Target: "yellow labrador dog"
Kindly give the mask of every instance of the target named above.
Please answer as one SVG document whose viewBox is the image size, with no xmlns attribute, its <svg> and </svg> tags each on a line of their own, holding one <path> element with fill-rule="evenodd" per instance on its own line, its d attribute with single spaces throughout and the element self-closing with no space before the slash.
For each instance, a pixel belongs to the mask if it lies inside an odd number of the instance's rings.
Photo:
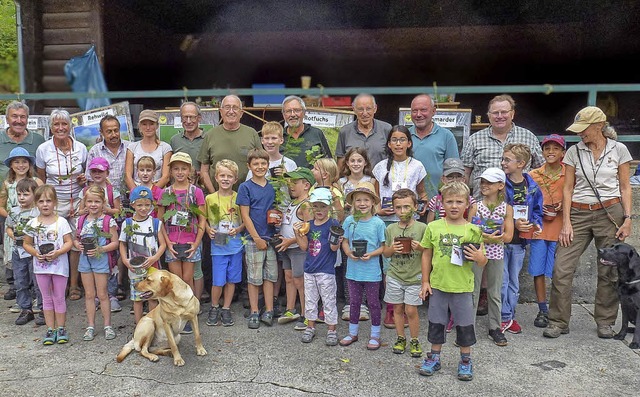
<svg viewBox="0 0 640 397">
<path fill-rule="evenodd" d="M 157 299 L 159 304 L 138 322 L 134 332 L 133 339 L 124 346 L 117 357 L 117 362 L 122 362 L 127 355 L 135 349 L 152 362 L 158 361 L 158 355 L 172 355 L 175 366 L 183 366 L 185 363 L 178 349 L 178 344 L 180 340 L 180 333 L 188 322 L 191 322 L 193 328 L 197 355 L 202 356 L 208 354 L 202 344 L 197 317 L 200 305 L 189 286 L 179 277 L 167 271 L 150 269 L 148 276 L 134 287 L 141 292 L 142 299 Z"/>
</svg>

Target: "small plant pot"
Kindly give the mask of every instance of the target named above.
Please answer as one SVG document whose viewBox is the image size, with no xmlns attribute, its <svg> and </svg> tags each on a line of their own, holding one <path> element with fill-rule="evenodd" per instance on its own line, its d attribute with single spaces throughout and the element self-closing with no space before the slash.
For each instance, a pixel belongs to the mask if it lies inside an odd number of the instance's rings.
<svg viewBox="0 0 640 397">
<path fill-rule="evenodd" d="M 270 168 L 269 167 L 269 172 L 271 176 L 272 177 L 276 177 L 278 176 L 276 172 L 277 169 L 281 169 L 283 167 L 279 166 L 274 167 Z"/>
<path fill-rule="evenodd" d="M 330 228 L 329 243 L 333 245 L 337 245 L 339 243 L 339 239 L 343 236 L 345 231 L 344 230 L 341 226 L 333 226 Z"/>
<path fill-rule="evenodd" d="M 92 237 L 83 237 L 85 238 L 81 238 L 80 242 L 82 243 L 83 247 L 83 253 L 86 255 L 89 250 L 93 250 L 96 249 L 97 244 L 96 240 Z"/>
<path fill-rule="evenodd" d="M 351 242 L 353 250 L 353 255 L 356 257 L 361 257 L 366 254 L 368 240 L 354 240 Z"/>
<path fill-rule="evenodd" d="M 427 202 L 423 200 L 419 200 L 417 201 L 418 205 L 417 208 L 417 212 L 423 212 L 427 204 Z"/>
<path fill-rule="evenodd" d="M 393 242 L 400 242 L 402 245 L 402 249 L 401 254 L 410 254 L 412 250 L 412 239 L 409 237 L 395 237 Z"/>
<path fill-rule="evenodd" d="M 275 225 L 280 223 L 282 219 L 283 215 L 281 211 L 276 209 L 271 209 L 267 211 L 267 224 L 270 225 Z"/>
<path fill-rule="evenodd" d="M 480 249 L 481 244 L 479 243 L 462 243 L 461 245 L 461 249 L 464 251 L 466 247 L 470 246 L 474 246 L 476 249 Z"/>
<path fill-rule="evenodd" d="M 45 255 L 51 252 L 55 249 L 55 247 L 53 243 L 43 243 L 45 244 L 40 244 L 38 248 L 41 255 Z"/>
<path fill-rule="evenodd" d="M 531 227 L 530 231 L 526 232 L 519 232 L 519 237 L 522 239 L 532 239 L 533 237 L 534 229 L 532 228 Z"/>
<path fill-rule="evenodd" d="M 146 261 L 149 258 L 142 256 L 136 256 L 138 257 L 133 257 L 130 261 L 131 266 L 134 270 L 134 274 L 135 273 L 139 275 L 146 273 L 147 270 L 142 267 L 142 266 Z"/>
<path fill-rule="evenodd" d="M 16 237 L 15 244 L 18 247 L 23 247 L 24 239 L 22 238 Z"/>
<path fill-rule="evenodd" d="M 280 244 L 281 244 L 283 240 L 282 239 L 280 236 L 274 236 L 269 240 L 269 244 L 275 249 L 277 249 L 276 247 Z"/>
<path fill-rule="evenodd" d="M 182 260 L 186 259 L 190 255 L 189 254 L 185 252 L 191 248 L 191 244 L 173 244 L 173 249 L 177 252 L 176 259 Z"/>
<path fill-rule="evenodd" d="M 548 221 L 552 221 L 557 217 L 558 213 L 556 209 L 555 205 L 543 205 L 543 220 Z"/>
<path fill-rule="evenodd" d="M 228 240 L 228 234 L 219 232 L 217 232 L 214 237 L 214 244 L 222 246 L 222 245 L 226 245 Z"/>
</svg>

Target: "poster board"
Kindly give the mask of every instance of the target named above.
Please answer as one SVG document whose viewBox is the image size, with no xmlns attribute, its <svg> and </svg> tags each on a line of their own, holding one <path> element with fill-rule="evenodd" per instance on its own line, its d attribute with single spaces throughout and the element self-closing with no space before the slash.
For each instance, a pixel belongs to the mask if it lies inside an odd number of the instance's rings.
<svg viewBox="0 0 640 397">
<path fill-rule="evenodd" d="M 155 110 L 159 117 L 159 138 L 168 144 L 173 136 L 183 131 L 180 115 L 180 108 L 170 109 Z M 200 127 L 205 131 L 219 124 L 219 115 L 218 108 L 201 108 L 201 114 L 202 118 L 200 122 Z"/>
<path fill-rule="evenodd" d="M 44 136 L 44 137 L 48 137 L 49 133 L 49 116 L 45 115 L 29 115 L 28 120 L 27 129 L 32 132 L 37 133 Z M 5 130 L 9 127 L 5 114 L 0 117 L 0 129 Z"/>
<path fill-rule="evenodd" d="M 323 130 L 325 136 L 332 152 L 335 156 L 335 152 L 339 131 L 343 126 L 354 121 L 355 117 L 354 113 L 350 111 L 318 109 L 314 108 L 308 108 L 305 114 L 304 122 Z"/>
<path fill-rule="evenodd" d="M 129 106 L 129 102 L 125 101 L 103 107 L 77 113 L 71 114 L 72 129 L 71 133 L 73 137 L 84 144 L 88 150 L 94 145 L 102 140 L 99 124 L 102 118 L 108 115 L 116 116 L 120 123 L 120 134 L 122 140 L 130 141 L 134 141 L 134 135 Z M 44 138 L 46 139 L 50 138 L 48 134 Z"/>
<path fill-rule="evenodd" d="M 449 129 L 455 137 L 458 145 L 459 152 L 461 152 L 464 143 L 469 138 L 471 129 L 472 109 L 444 109 L 438 108 L 433 118 L 433 121 L 442 127 Z M 399 124 L 404 125 L 408 127 L 413 125 L 410 108 L 399 108 Z"/>
</svg>

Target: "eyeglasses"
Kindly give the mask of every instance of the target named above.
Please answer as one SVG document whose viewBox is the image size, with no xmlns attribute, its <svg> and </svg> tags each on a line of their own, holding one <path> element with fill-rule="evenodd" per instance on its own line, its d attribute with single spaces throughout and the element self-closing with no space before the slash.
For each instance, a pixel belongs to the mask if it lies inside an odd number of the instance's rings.
<svg viewBox="0 0 640 397">
<path fill-rule="evenodd" d="M 372 113 L 375 109 L 371 107 L 364 108 L 358 107 L 360 108 L 355 108 L 355 112 L 359 114 L 368 113 Z"/>
<path fill-rule="evenodd" d="M 391 138 L 390 141 L 392 143 L 405 143 L 409 140 L 406 138 Z"/>
<path fill-rule="evenodd" d="M 499 111 L 496 111 L 488 112 L 488 114 L 494 117 L 503 116 L 507 116 L 512 110 L 503 110 Z"/>
<path fill-rule="evenodd" d="M 221 108 L 225 111 L 228 111 L 233 110 L 231 111 L 238 112 L 240 109 L 240 107 L 236 106 L 226 105 Z"/>
<path fill-rule="evenodd" d="M 302 108 L 296 108 L 298 109 L 293 109 L 283 110 L 283 114 L 287 115 L 300 114 L 304 111 L 303 110 Z"/>
<path fill-rule="evenodd" d="M 197 120 L 199 116 L 197 115 L 195 116 L 185 116 L 181 117 L 181 120 L 184 121 L 193 121 Z"/>
<path fill-rule="evenodd" d="M 502 163 L 507 163 L 516 162 L 519 160 L 515 159 L 512 159 L 503 157 L 501 160 Z"/>
</svg>

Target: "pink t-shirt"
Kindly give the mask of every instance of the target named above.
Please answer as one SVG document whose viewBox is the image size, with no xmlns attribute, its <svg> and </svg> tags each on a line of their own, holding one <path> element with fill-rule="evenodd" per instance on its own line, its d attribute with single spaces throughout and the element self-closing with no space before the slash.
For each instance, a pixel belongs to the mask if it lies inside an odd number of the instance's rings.
<svg viewBox="0 0 640 397">
<path fill-rule="evenodd" d="M 188 189 L 178 190 L 171 187 L 164 189 L 163 195 L 174 193 L 179 204 L 171 204 L 164 210 L 169 211 L 174 209 L 178 212 L 173 216 L 166 220 L 166 225 L 170 242 L 181 244 L 186 243 L 191 243 L 195 241 L 197 233 L 198 219 L 197 215 L 190 214 L 187 210 L 192 203 L 198 206 L 204 206 L 205 202 L 203 191 L 198 186 L 190 185 Z M 178 226 L 181 224 L 187 226 Z"/>
</svg>

